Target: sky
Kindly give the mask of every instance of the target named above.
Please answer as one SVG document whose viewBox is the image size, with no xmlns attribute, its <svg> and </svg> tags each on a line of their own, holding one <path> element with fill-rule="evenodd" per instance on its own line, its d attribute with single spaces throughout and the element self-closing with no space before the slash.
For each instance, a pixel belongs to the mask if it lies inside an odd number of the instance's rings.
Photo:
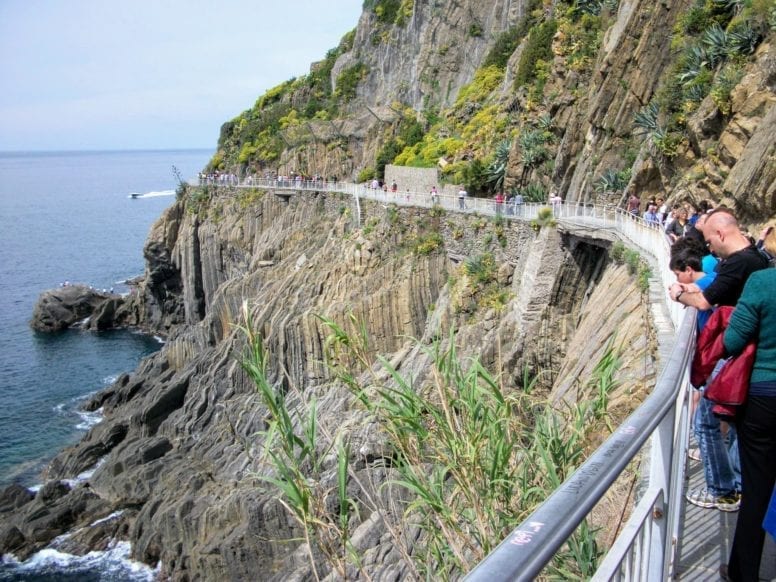
<svg viewBox="0 0 776 582">
<path fill-rule="evenodd" d="M 323 59 L 328 50 L 337 46 L 343 35 L 357 25 L 364 0 L 0 0 L 0 151 L 41 151 L 216 148 L 220 125 L 252 106 L 263 92 L 289 79 L 307 74 L 311 63 Z"/>
</svg>

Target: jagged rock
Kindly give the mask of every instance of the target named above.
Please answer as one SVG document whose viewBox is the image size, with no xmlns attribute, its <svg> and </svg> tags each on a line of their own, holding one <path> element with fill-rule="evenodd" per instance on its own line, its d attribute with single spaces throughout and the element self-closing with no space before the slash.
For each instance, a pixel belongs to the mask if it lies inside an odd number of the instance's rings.
<svg viewBox="0 0 776 582">
<path fill-rule="evenodd" d="M 12 484 L 5 488 L 0 495 L 0 513 L 5 513 L 19 508 L 32 500 L 35 496 L 35 494 L 27 488 L 17 484 Z"/>
<path fill-rule="evenodd" d="M 43 504 L 48 504 L 57 500 L 68 494 L 72 488 L 62 481 L 50 481 L 40 488 L 35 498 L 39 502 Z"/>
<path fill-rule="evenodd" d="M 46 484 L 38 493 L 34 499 L 13 512 L 0 514 L 0 552 L 11 551 L 20 559 L 25 559 L 33 553 L 41 549 L 56 537 L 75 527 L 85 526 L 110 513 L 110 506 L 87 487 L 82 485 L 71 489 L 61 482 L 55 481 Z"/>
<path fill-rule="evenodd" d="M 57 550 L 75 555 L 84 555 L 92 551 L 105 551 L 117 540 L 123 540 L 128 538 L 132 523 L 137 512 L 130 509 L 112 513 L 106 517 L 96 520 L 85 527 L 74 532 L 64 540 L 58 543 Z"/>
<path fill-rule="evenodd" d="M 717 140 L 724 127 L 724 119 L 716 105 L 710 97 L 706 97 L 701 103 L 693 116 L 691 116 L 687 124 L 687 128 L 688 138 L 693 149 L 697 155 L 703 155 Z"/>
<path fill-rule="evenodd" d="M 119 296 L 101 292 L 84 285 L 66 285 L 42 293 L 35 304 L 30 324 L 35 331 L 48 332 L 57 332 L 72 326 L 90 317 L 108 301 L 114 302 L 121 301 Z"/>
<path fill-rule="evenodd" d="M 741 152 L 740 159 L 731 170 L 723 185 L 725 197 L 722 201 L 734 209 L 743 220 L 759 223 L 776 214 L 776 165 L 773 161 L 776 148 L 773 138 L 776 131 L 776 101 L 774 101 Z"/>
<path fill-rule="evenodd" d="M 90 318 L 88 324 L 89 329 L 99 331 L 114 328 L 117 324 L 117 315 L 124 302 L 123 298 L 117 296 L 109 298 L 97 306 Z"/>
<path fill-rule="evenodd" d="M 15 526 L 8 526 L 0 530 L 0 554 L 13 553 L 24 546 L 25 538 L 21 531 Z"/>
</svg>

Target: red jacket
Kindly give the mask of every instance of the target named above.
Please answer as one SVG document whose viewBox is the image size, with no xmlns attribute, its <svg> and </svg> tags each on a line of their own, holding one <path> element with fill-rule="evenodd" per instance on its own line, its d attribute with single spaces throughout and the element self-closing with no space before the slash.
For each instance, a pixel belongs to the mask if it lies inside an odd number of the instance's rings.
<svg viewBox="0 0 776 582">
<path fill-rule="evenodd" d="M 756 343 L 748 342 L 741 354 L 728 359 L 714 379 L 707 385 L 704 396 L 717 404 L 713 408 L 714 413 L 726 416 L 735 416 L 735 407 L 745 402 L 756 351 Z M 698 388 L 706 384 L 718 361 L 725 358 L 725 352 L 723 340 L 724 332 L 734 308 L 730 306 L 721 306 L 714 311 L 699 336 L 692 364 L 690 379 L 692 385 Z"/>
</svg>

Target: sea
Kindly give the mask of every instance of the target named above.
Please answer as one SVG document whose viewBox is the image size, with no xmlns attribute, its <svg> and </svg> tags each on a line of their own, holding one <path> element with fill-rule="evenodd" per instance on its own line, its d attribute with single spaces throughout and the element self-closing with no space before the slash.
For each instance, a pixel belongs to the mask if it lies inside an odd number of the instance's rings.
<svg viewBox="0 0 776 582">
<path fill-rule="evenodd" d="M 70 330 L 55 334 L 35 333 L 29 326 L 34 304 L 43 291 L 69 283 L 80 283 L 119 293 L 128 293 L 126 281 L 144 273 L 143 246 L 152 224 L 174 200 L 178 178 L 190 179 L 203 169 L 213 154 L 213 150 L 169 150 L 161 151 L 47 152 L 0 152 L 0 402 L 0 490 L 15 482 L 34 490 L 41 482 L 41 471 L 59 449 L 75 442 L 102 417 L 80 410 L 88 397 L 113 382 L 121 373 L 133 371 L 142 358 L 160 349 L 162 340 L 131 330 L 96 332 Z M 149 580 L 154 573 L 145 566 L 127 560 L 129 545 L 119 542 L 111 550 L 80 557 L 65 555 L 52 546 L 22 564 L 7 554 L 0 562 L 0 581 L 13 580 L 59 581 L 64 580 L 94 581 Z"/>
</svg>

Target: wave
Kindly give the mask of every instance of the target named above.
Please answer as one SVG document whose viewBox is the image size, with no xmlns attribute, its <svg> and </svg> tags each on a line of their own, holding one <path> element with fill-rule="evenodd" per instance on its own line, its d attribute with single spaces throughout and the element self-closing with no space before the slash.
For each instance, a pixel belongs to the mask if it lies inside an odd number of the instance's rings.
<svg viewBox="0 0 776 582">
<path fill-rule="evenodd" d="M 101 408 L 94 411 L 84 411 L 82 410 L 76 411 L 81 420 L 75 425 L 75 429 L 87 431 L 94 426 L 100 423 L 103 419 L 103 409 Z"/>
<path fill-rule="evenodd" d="M 164 190 L 162 191 L 153 191 L 142 194 L 137 192 L 130 193 L 127 197 L 133 199 L 148 198 L 168 196 L 175 196 L 175 190 Z"/>
<path fill-rule="evenodd" d="M 157 574 L 156 570 L 146 565 L 129 559 L 131 547 L 129 541 L 113 542 L 106 551 L 93 551 L 81 556 L 70 554 L 51 548 L 41 550 L 22 563 L 9 555 L 4 555 L 0 570 L 0 580 L 5 573 L 12 574 L 14 580 L 33 580 L 56 576 L 68 580 L 75 580 L 81 577 L 93 579 L 98 575 L 100 580 L 124 580 L 134 582 L 144 582 L 154 580 Z"/>
</svg>

